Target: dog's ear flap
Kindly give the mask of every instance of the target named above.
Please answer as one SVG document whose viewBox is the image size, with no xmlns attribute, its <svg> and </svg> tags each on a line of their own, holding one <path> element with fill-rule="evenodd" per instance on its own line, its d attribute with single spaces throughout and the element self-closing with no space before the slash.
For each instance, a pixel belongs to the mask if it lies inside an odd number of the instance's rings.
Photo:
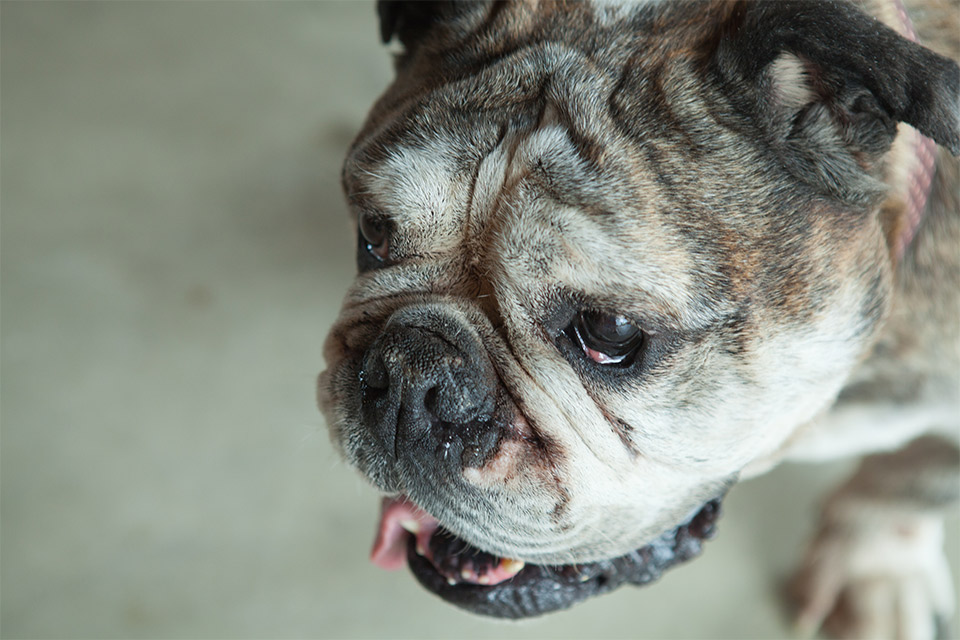
<svg viewBox="0 0 960 640">
<path fill-rule="evenodd" d="M 379 17 L 381 38 L 384 43 L 388 43 L 396 36 L 408 52 L 412 51 L 425 36 L 432 31 L 447 27 L 450 35 L 456 37 L 459 29 L 469 25 L 471 16 L 484 13 L 488 8 L 486 2 L 469 2 L 462 0 L 377 0 L 377 12 Z"/>
<path fill-rule="evenodd" d="M 420 38 L 442 14 L 444 2 L 440 2 L 429 0 L 378 0 L 376 7 L 380 23 L 380 33 L 383 44 L 389 43 L 395 35 L 407 47 Z"/>
<path fill-rule="evenodd" d="M 828 118 L 848 150 L 872 156 L 887 151 L 895 134 L 897 122 L 906 122 L 956 155 L 960 153 L 960 71 L 956 63 L 908 40 L 846 1 L 781 0 L 774 2 L 738 2 L 731 6 L 712 56 L 712 66 L 735 105 L 790 129 L 780 133 L 785 141 L 811 135 Z"/>
</svg>

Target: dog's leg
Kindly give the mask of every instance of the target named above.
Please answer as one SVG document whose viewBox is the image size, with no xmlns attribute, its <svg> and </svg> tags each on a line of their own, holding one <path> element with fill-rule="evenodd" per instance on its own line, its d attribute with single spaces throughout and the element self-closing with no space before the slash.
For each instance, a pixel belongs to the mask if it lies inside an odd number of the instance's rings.
<svg viewBox="0 0 960 640">
<path fill-rule="evenodd" d="M 823 511 L 820 528 L 807 553 L 804 563 L 791 583 L 791 594 L 799 608 L 797 627 L 808 635 L 821 628 L 840 638 L 886 638 L 904 640 L 927 640 L 946 636 L 946 626 L 954 607 L 953 587 L 943 547 L 944 510 L 959 500 L 960 453 L 954 443 L 927 435 L 895 453 L 867 456 L 854 476 L 830 496 Z"/>
</svg>

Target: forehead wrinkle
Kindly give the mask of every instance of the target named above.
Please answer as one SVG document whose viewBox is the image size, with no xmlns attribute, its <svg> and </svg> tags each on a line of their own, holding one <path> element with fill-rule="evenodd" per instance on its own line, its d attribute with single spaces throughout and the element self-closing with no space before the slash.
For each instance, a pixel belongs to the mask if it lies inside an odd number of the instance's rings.
<svg viewBox="0 0 960 640">
<path fill-rule="evenodd" d="M 527 271 L 530 276 L 552 279 L 557 286 L 578 289 L 600 301 L 612 291 L 621 292 L 619 302 L 645 313 L 654 313 L 679 326 L 699 326 L 714 319 L 709 310 L 696 308 L 691 277 L 696 272 L 677 230 L 661 212 L 662 190 L 651 179 L 646 160 L 633 153 L 618 154 L 630 162 L 630 169 L 607 173 L 586 165 L 570 139 L 568 130 L 555 120 L 545 119 L 546 125 L 532 131 L 510 135 L 482 161 L 477 174 L 471 212 L 472 235 L 478 248 L 477 261 L 481 274 L 498 273 L 505 269 Z M 549 184 L 565 183 L 564 191 L 577 194 L 574 207 Z M 496 268 L 490 267 L 498 261 L 506 263 Z M 539 216 L 540 224 L 530 224 Z"/>
<path fill-rule="evenodd" d="M 557 204 L 544 197 L 536 184 L 528 180 L 518 184 L 501 205 L 503 222 L 490 247 L 490 259 L 495 265 L 498 278 L 517 304 L 527 307 L 537 303 L 538 297 L 530 294 L 530 289 L 543 293 L 566 291 L 641 317 L 655 318 L 671 328 L 696 327 L 709 320 L 690 297 L 685 253 L 671 248 L 666 252 L 657 248 L 663 244 L 664 233 L 648 234 L 658 236 L 657 243 L 650 244 L 642 233 L 633 238 L 622 229 L 598 224 L 601 220 L 577 208 Z"/>
<path fill-rule="evenodd" d="M 677 229 L 663 213 L 663 189 L 651 179 L 646 159 L 635 153 L 619 153 L 630 165 L 605 172 L 583 166 L 577 155 L 560 153 L 560 149 L 572 150 L 573 146 L 563 130 L 553 127 L 551 137 L 529 140 L 525 151 L 527 170 L 508 188 L 511 194 L 503 200 L 504 214 L 517 229 L 507 232 L 505 242 L 553 254 L 551 278 L 598 298 L 612 291 L 621 292 L 624 299 L 633 299 L 639 307 L 657 307 L 661 314 L 687 326 L 698 326 L 714 318 L 707 310 L 696 308 L 691 277 L 695 270 Z M 544 182 L 544 177 L 550 178 L 554 186 L 565 180 L 569 189 L 577 193 L 576 202 L 568 202 L 574 198 L 558 196 L 557 190 Z M 537 158 L 547 153 L 556 161 L 552 164 L 541 164 Z M 541 218 L 540 230 L 531 229 L 530 218 Z M 553 171 L 568 160 L 572 160 L 569 171 Z"/>
<path fill-rule="evenodd" d="M 473 265 L 478 265 L 484 260 L 486 239 L 495 223 L 498 204 L 502 195 L 507 172 L 517 143 L 518 135 L 503 124 L 500 129 L 497 140 L 486 153 L 483 153 L 478 161 L 471 181 L 467 215 L 467 236 L 465 240 Z"/>
<path fill-rule="evenodd" d="M 522 212 L 516 209 L 514 200 L 510 195 L 518 185 L 530 180 L 533 174 L 546 171 L 541 160 L 546 156 L 555 158 L 575 151 L 565 128 L 558 124 L 547 104 L 539 104 L 540 112 L 533 126 L 502 126 L 498 142 L 480 159 L 471 184 L 471 197 L 468 204 L 470 233 L 468 240 L 476 255 L 475 262 L 481 262 L 488 246 L 493 244 L 489 239 L 497 235 L 509 219 L 521 217 Z M 578 162 L 571 165 L 577 172 L 582 168 Z"/>
</svg>

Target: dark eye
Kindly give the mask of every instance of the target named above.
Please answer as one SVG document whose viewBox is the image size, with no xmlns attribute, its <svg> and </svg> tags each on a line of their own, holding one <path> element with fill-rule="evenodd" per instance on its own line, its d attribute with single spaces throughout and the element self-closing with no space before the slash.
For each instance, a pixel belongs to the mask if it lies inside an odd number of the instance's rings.
<svg viewBox="0 0 960 640">
<path fill-rule="evenodd" d="M 383 218 L 365 212 L 360 214 L 358 223 L 361 248 L 380 262 L 386 261 L 389 254 L 389 223 Z"/>
<path fill-rule="evenodd" d="M 632 362 L 643 343 L 644 332 L 629 319 L 623 316 L 583 310 L 574 320 L 567 331 L 574 343 L 581 347 L 586 357 L 600 364 L 616 364 L 626 366 Z"/>
</svg>

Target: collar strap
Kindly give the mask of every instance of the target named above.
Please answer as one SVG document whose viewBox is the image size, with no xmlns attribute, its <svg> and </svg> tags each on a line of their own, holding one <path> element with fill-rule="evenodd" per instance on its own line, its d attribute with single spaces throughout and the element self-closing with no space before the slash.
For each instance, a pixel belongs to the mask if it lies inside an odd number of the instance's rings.
<svg viewBox="0 0 960 640">
<path fill-rule="evenodd" d="M 909 131 L 912 137 L 913 156 L 907 178 L 906 206 L 904 223 L 894 243 L 894 255 L 898 263 L 913 240 L 923 216 L 930 193 L 936 164 L 936 142 L 911 128 Z M 893 4 L 900 22 L 903 35 L 914 42 L 919 43 L 919 38 L 913 23 L 908 14 L 902 0 L 893 0 Z"/>
<path fill-rule="evenodd" d="M 914 148 L 916 157 L 908 179 L 908 190 L 905 223 L 901 232 L 896 240 L 895 255 L 899 261 L 914 238 L 925 211 L 930 192 L 935 171 L 936 155 L 936 144 L 932 139 L 915 132 Z"/>
</svg>

